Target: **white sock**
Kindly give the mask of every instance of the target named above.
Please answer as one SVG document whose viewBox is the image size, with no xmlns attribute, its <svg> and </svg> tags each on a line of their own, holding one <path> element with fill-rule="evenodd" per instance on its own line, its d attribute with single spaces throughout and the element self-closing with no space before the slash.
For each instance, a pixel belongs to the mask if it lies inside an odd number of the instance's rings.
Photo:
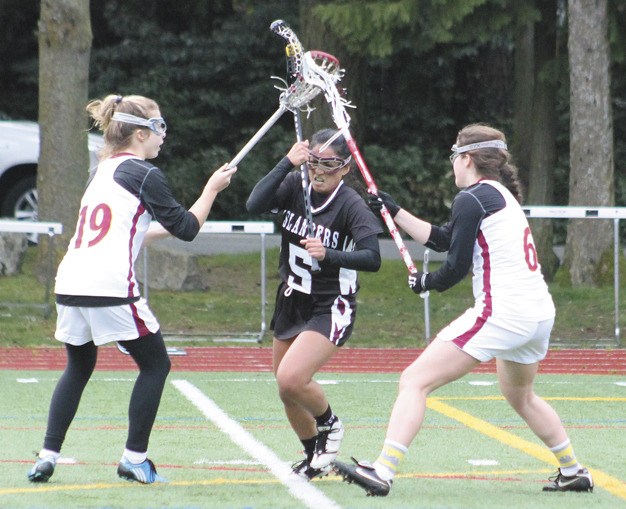
<svg viewBox="0 0 626 509">
<path fill-rule="evenodd" d="M 41 460 L 43 458 L 52 456 L 53 457 L 55 461 L 60 457 L 60 452 L 49 450 L 44 448 L 39 452 L 38 456 Z"/>
<path fill-rule="evenodd" d="M 563 443 L 562 443 L 549 449 L 554 453 L 559 463 L 560 472 L 565 476 L 570 477 L 574 475 L 582 468 L 577 460 L 572 446 L 568 437 Z"/>
<path fill-rule="evenodd" d="M 126 459 L 128 461 L 133 464 L 139 464 L 143 462 L 147 459 L 147 452 L 141 453 L 134 451 L 129 450 L 125 448 L 123 453 L 122 460 Z"/>
<path fill-rule="evenodd" d="M 400 463 L 403 459 L 408 449 L 406 446 L 392 440 L 386 439 L 378 459 L 372 464 L 378 476 L 383 480 L 388 481 L 393 479 Z"/>
</svg>

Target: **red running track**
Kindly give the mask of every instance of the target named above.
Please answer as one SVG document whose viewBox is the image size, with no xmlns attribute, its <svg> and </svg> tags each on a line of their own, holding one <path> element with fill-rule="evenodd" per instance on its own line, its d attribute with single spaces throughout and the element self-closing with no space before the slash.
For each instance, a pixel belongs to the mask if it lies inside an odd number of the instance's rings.
<svg viewBox="0 0 626 509">
<path fill-rule="evenodd" d="M 187 355 L 171 355 L 172 371 L 241 372 L 268 372 L 272 370 L 271 347 L 254 346 L 238 347 L 217 346 L 215 347 L 180 347 Z M 549 374 L 603 374 L 626 375 L 626 349 L 606 350 L 576 349 L 550 350 L 547 357 L 541 364 L 540 373 Z M 422 349 L 404 349 L 342 348 L 321 371 L 326 372 L 369 373 L 399 373 L 421 353 Z M 0 348 L 0 370 L 63 370 L 65 366 L 65 351 L 62 346 L 25 348 L 9 347 Z M 101 370 L 133 370 L 137 368 L 130 357 L 119 352 L 115 346 L 100 347 L 96 369 Z M 495 373 L 495 361 L 481 364 L 474 372 L 483 373 Z"/>
</svg>

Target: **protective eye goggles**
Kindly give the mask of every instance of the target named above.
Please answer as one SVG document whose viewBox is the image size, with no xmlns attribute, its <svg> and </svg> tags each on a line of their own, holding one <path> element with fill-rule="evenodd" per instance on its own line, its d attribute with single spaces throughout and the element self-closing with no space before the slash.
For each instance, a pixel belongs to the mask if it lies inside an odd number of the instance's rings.
<svg viewBox="0 0 626 509">
<path fill-rule="evenodd" d="M 500 149 L 507 150 L 507 145 L 504 141 L 500 140 L 490 140 L 488 141 L 480 142 L 467 145 L 459 147 L 455 144 L 450 148 L 453 152 L 449 157 L 452 164 L 457 157 L 463 153 L 478 149 L 485 148 L 496 148 Z"/>
<path fill-rule="evenodd" d="M 140 126 L 147 127 L 157 135 L 162 136 L 166 134 L 167 128 L 165 121 L 162 117 L 156 117 L 148 119 L 143 118 L 133 115 L 119 112 L 115 112 L 112 117 L 113 120 Z"/>
<path fill-rule="evenodd" d="M 351 162 L 352 156 L 348 156 L 345 160 L 337 157 L 333 157 L 321 158 L 314 155 L 315 154 L 310 154 L 309 160 L 307 163 L 308 168 L 312 171 L 320 171 L 327 175 L 332 175 L 336 173 Z"/>
</svg>

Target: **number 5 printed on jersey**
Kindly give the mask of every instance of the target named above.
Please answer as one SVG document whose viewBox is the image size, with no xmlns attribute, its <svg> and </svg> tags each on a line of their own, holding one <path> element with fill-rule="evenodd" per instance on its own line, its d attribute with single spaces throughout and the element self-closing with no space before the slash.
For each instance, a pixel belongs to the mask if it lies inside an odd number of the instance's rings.
<svg viewBox="0 0 626 509">
<path fill-rule="evenodd" d="M 289 261 L 290 269 L 293 275 L 290 275 L 288 281 L 289 286 L 294 288 L 297 290 L 310 295 L 312 285 L 310 269 L 311 270 L 312 259 L 307 250 L 293 244 L 289 244 Z"/>
</svg>

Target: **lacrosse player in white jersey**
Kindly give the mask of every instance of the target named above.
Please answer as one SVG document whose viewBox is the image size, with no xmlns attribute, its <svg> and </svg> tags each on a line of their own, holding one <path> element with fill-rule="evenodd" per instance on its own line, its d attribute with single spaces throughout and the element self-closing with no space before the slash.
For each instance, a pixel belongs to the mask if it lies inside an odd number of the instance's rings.
<svg viewBox="0 0 626 509">
<path fill-rule="evenodd" d="M 236 168 L 221 167 L 212 174 L 197 201 L 188 211 L 175 200 L 164 174 L 147 160 L 156 158 L 166 137 L 166 124 L 155 101 L 141 96 L 110 96 L 92 101 L 85 107 L 98 128 L 103 131 L 105 144 L 100 154 L 100 163 L 92 170 L 81 202 L 76 230 L 57 272 L 55 291 L 58 317 L 55 338 L 65 344 L 68 359 L 66 368 L 53 393 L 43 447 L 27 477 L 31 482 L 47 482 L 53 473 L 68 429 L 75 415 L 84 389 L 96 365 L 98 346 L 116 341 L 135 361 L 140 371 L 129 402 L 129 425 L 126 445 L 116 473 L 122 478 L 147 484 L 164 481 L 147 455 L 148 443 L 170 364 L 158 322 L 141 296 L 136 278 L 135 261 L 143 242 L 170 235 L 188 241 L 193 239 L 206 219 L 218 193 L 227 187 Z M 149 228 L 152 220 L 158 221 L 158 226 Z"/>
<path fill-rule="evenodd" d="M 311 141 L 297 142 L 273 170 L 257 183 L 248 199 L 247 209 L 254 213 L 281 211 L 283 215 L 279 274 L 282 281 L 277 290 L 276 305 L 270 328 L 274 331 L 273 348 L 273 367 L 282 401 L 290 424 L 304 447 L 305 458 L 293 465 L 293 475 L 308 480 L 325 475 L 331 470 L 330 464 L 337 455 L 345 431 L 341 422 L 333 412 L 321 387 L 313 377 L 351 336 L 356 316 L 356 295 L 359 288 L 357 271 L 377 271 L 381 264 L 378 236 L 382 231 L 379 221 L 356 191 L 345 184 L 344 179 L 351 169 L 351 155 L 344 138 L 332 129 L 325 129 L 313 134 Z M 308 200 L 303 196 L 301 174 L 292 170 L 304 163 L 308 166 Z M 310 237 L 307 217 L 313 218 L 315 237 Z M 312 259 L 319 261 L 319 271 L 312 270 Z M 305 209 L 307 201 L 311 204 L 310 214 Z"/>
<path fill-rule="evenodd" d="M 335 463 L 335 470 L 373 495 L 384 496 L 388 494 L 398 466 L 421 427 L 424 416 L 427 396 L 436 389 L 466 375 L 481 363 L 495 358 L 500 388 L 507 401 L 554 454 L 560 469 L 543 491 L 593 491 L 593 482 L 590 473 L 578 463 L 565 429 L 554 409 L 534 392 L 533 383 L 540 361 L 546 356 L 555 316 L 555 308 L 542 274 L 531 232 L 520 203 L 522 198 L 516 167 L 512 164 L 503 132 L 485 125 L 473 123 L 459 132 L 450 156 L 456 184 L 461 190 L 453 201 L 450 221 L 441 227 L 432 225 L 402 209 L 386 192 L 370 199 L 371 209 L 379 211 L 383 202 L 398 225 L 420 243 L 439 252 L 448 251 L 446 260 L 437 271 L 430 273 L 417 272 L 409 275 L 409 287 L 418 294 L 431 290 L 444 291 L 461 281 L 473 267 L 474 306 L 442 330 L 423 352 L 401 375 L 398 395 L 392 411 L 383 448 L 373 464 L 363 461 L 354 464 Z"/>
</svg>

